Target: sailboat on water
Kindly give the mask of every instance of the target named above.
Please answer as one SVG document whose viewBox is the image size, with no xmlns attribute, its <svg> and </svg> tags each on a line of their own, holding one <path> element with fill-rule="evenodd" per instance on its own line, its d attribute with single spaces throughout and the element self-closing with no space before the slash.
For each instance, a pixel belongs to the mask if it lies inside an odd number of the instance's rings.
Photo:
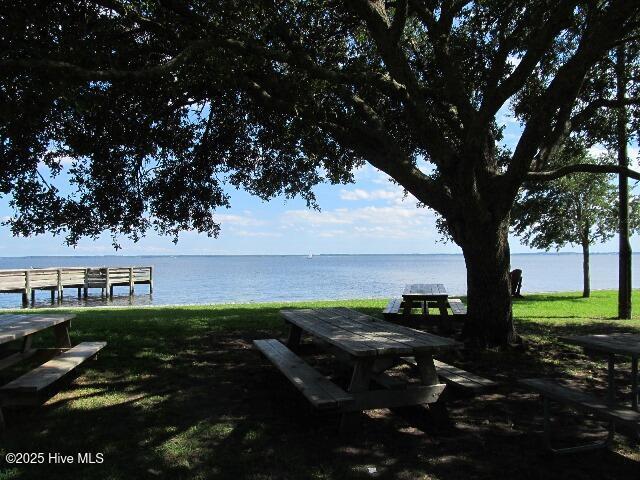
<svg viewBox="0 0 640 480">
<path fill-rule="evenodd" d="M 311 251 L 307 257 L 307 259 L 311 259 L 313 258 L 313 254 L 312 255 Z"/>
</svg>

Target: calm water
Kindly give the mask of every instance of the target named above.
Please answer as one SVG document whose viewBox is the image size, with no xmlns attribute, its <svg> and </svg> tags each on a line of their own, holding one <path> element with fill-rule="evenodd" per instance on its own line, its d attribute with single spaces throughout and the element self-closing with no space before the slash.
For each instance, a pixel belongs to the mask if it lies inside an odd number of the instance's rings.
<svg viewBox="0 0 640 480">
<path fill-rule="evenodd" d="M 89 305 L 141 305 L 194 304 L 332 299 L 373 298 L 397 296 L 405 283 L 444 283 L 451 293 L 463 295 L 466 289 L 464 259 L 459 255 L 320 255 L 309 259 L 304 256 L 161 256 L 127 257 L 108 256 L 90 257 L 46 257 L 0 258 L 0 268 L 50 267 L 63 266 L 113 266 L 154 265 L 154 292 L 152 298 L 148 293 L 148 285 L 136 286 L 136 296 L 129 299 L 127 287 L 116 287 L 114 300 L 108 302 L 100 297 L 100 290 L 90 290 Z M 512 268 L 521 268 L 524 272 L 523 293 L 531 292 L 580 290 L 582 286 L 581 268 L 582 256 L 573 254 L 527 254 L 512 256 Z M 592 289 L 612 289 L 617 287 L 617 255 L 613 254 L 592 255 L 591 264 Z M 21 307 L 21 296 L 17 294 L 0 294 L 0 308 Z M 37 306 L 50 306 L 50 292 L 37 292 Z M 634 255 L 634 287 L 640 286 L 639 269 L 640 255 Z M 67 290 L 63 306 L 78 305 L 74 290 Z"/>
</svg>

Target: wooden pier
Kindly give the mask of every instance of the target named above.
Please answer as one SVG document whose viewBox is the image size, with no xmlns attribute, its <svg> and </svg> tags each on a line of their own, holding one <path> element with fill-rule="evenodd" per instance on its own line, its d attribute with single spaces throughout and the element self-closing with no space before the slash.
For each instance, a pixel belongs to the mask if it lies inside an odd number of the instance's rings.
<svg viewBox="0 0 640 480">
<path fill-rule="evenodd" d="M 129 288 L 129 295 L 133 295 L 136 284 L 144 284 L 149 285 L 149 293 L 153 293 L 153 266 L 134 266 L 132 267 L 77 267 L 43 268 L 0 270 L 0 293 L 21 293 L 23 304 L 28 305 L 30 300 L 34 305 L 36 290 L 47 290 L 51 292 L 51 302 L 55 301 L 57 291 L 58 303 L 62 300 L 65 288 L 77 289 L 78 299 L 82 296 L 87 297 L 89 289 L 101 288 L 101 294 L 113 297 L 114 287 L 124 286 Z"/>
</svg>

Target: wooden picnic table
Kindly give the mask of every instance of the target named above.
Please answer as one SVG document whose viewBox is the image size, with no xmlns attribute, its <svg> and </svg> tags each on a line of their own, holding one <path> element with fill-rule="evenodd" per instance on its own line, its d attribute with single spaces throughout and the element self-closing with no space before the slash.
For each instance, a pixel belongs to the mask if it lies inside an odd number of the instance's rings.
<svg viewBox="0 0 640 480">
<path fill-rule="evenodd" d="M 8 343 L 16 340 L 22 340 L 22 345 L 19 352 L 15 353 L 4 358 L 0 359 L 0 370 L 1 370 L 33 355 L 38 350 L 31 348 L 33 336 L 39 332 L 50 329 L 52 329 L 55 336 L 56 347 L 62 349 L 71 347 L 69 335 L 70 322 L 76 316 L 72 314 L 2 314 L 0 317 L 0 345 Z"/>
<path fill-rule="evenodd" d="M 567 336 L 559 337 L 565 342 L 581 346 L 586 350 L 602 352 L 608 355 L 608 398 L 610 406 L 614 406 L 616 402 L 616 396 L 614 376 L 615 362 L 615 355 L 631 357 L 632 404 L 632 408 L 637 412 L 639 408 L 638 371 L 638 359 L 640 356 L 640 334 L 616 333 L 611 334 L 581 335 Z"/>
<path fill-rule="evenodd" d="M 407 284 L 404 289 L 402 295 L 405 307 L 403 313 L 408 317 L 411 313 L 411 309 L 415 302 L 421 303 L 422 311 L 424 316 L 428 316 L 429 301 L 436 303 L 441 315 L 441 320 L 445 320 L 448 315 L 448 294 L 443 284 Z"/>
<path fill-rule="evenodd" d="M 0 319 L 0 350 L 15 341 L 22 341 L 19 350 L 0 359 L 0 371 L 41 351 L 48 351 L 54 354 L 53 358 L 36 368 L 0 386 L 0 429 L 4 429 L 4 416 L 2 408 L 12 406 L 40 405 L 50 393 L 50 387 L 89 359 L 95 358 L 98 352 L 106 346 L 106 342 L 81 342 L 72 348 L 69 335 L 70 322 L 76 316 L 72 314 L 1 314 Z M 42 349 L 32 348 L 32 339 L 35 334 L 50 329 L 54 332 L 56 349 Z"/>
<path fill-rule="evenodd" d="M 434 353 L 463 347 L 459 342 L 378 319 L 347 308 L 324 308 L 320 309 L 284 310 L 280 313 L 291 326 L 287 345 L 295 351 L 299 345 L 302 334 L 306 333 L 319 340 L 321 344 L 338 358 L 349 361 L 353 367 L 348 393 L 353 399 L 344 411 L 353 412 L 371 409 L 433 403 L 437 401 L 445 386 L 439 382 L 433 357 Z M 370 390 L 372 380 L 383 386 L 393 384 L 396 389 L 398 381 L 384 374 L 386 370 L 402 362 L 403 357 L 415 357 L 421 381 L 421 385 L 393 390 Z M 342 428 L 348 428 L 347 424 L 352 423 L 353 413 L 343 413 Z"/>
</svg>

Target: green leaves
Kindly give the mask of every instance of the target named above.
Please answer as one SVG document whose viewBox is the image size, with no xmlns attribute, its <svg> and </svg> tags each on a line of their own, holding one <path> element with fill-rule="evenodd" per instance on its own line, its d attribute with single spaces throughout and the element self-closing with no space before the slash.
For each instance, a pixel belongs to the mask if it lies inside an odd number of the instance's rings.
<svg viewBox="0 0 640 480">
<path fill-rule="evenodd" d="M 533 247 L 548 250 L 552 248 L 559 249 L 566 245 L 587 245 L 608 240 L 615 234 L 617 227 L 617 188 L 612 175 L 597 175 L 582 173 L 577 173 L 548 183 L 532 185 L 528 185 L 521 191 L 512 211 L 513 232 L 522 237 L 525 243 Z M 612 159 L 606 156 L 595 158 L 587 153 L 583 146 L 568 144 L 553 158 L 550 167 L 555 168 L 575 163 L 613 163 Z"/>
<path fill-rule="evenodd" d="M 24 235 L 49 231 L 65 235 L 68 244 L 104 231 L 137 239 L 150 227 L 175 237 L 184 229 L 217 235 L 216 209 L 230 206 L 229 191 L 236 186 L 266 200 L 278 195 L 302 197 L 310 207 L 317 207 L 312 189 L 321 182 L 351 182 L 353 169 L 367 160 L 449 221 L 472 222 L 479 218 L 506 218 L 514 196 L 537 154 L 551 151 L 571 133 L 562 131 L 570 115 L 582 110 L 607 97 L 612 85 L 605 55 L 614 43 L 625 39 L 632 44 L 629 64 L 634 64 L 640 6 L 627 2 L 484 1 L 468 2 L 364 2 L 195 0 L 190 2 L 126 0 L 44 1 L 11 0 L 0 4 L 0 194 L 14 199 L 13 232 Z M 513 155 L 501 147 L 502 135 L 494 115 L 509 101 L 525 124 L 525 133 Z M 610 122 L 603 115 L 573 128 L 603 139 Z M 46 186 L 62 172 L 70 188 L 54 190 Z M 637 91 L 637 78 L 630 73 L 630 95 Z M 431 163 L 424 172 L 415 167 L 421 158 Z M 56 159 L 63 157 L 74 167 L 62 169 Z"/>
</svg>

